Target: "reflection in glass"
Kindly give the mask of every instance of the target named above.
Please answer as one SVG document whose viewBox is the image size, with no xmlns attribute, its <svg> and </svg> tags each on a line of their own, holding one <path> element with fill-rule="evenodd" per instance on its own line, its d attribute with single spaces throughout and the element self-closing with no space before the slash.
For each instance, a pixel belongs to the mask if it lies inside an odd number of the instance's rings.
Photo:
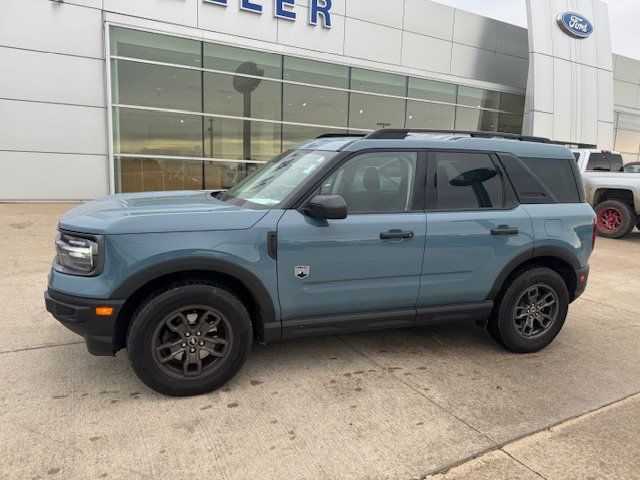
<svg viewBox="0 0 640 480">
<path fill-rule="evenodd" d="M 200 67 L 202 65 L 201 58 L 201 42 L 183 38 L 163 35 L 118 27 L 111 27 L 110 34 L 110 51 L 112 55 L 143 59 L 161 62 Z"/>
<path fill-rule="evenodd" d="M 201 75 L 198 71 L 172 67 L 160 66 L 122 60 L 112 60 L 112 97 L 113 103 L 146 106 L 199 112 L 201 108 Z"/>
<path fill-rule="evenodd" d="M 352 68 L 351 79 L 351 89 L 360 91 L 400 96 L 406 96 L 406 77 L 398 75 L 356 68 Z"/>
<path fill-rule="evenodd" d="M 171 190 L 187 190 L 202 189 L 202 162 L 154 159 L 118 158 L 120 175 L 119 180 L 120 192 L 156 191 Z"/>
<path fill-rule="evenodd" d="M 284 87 L 284 120 L 289 122 L 304 123 L 333 126 L 347 126 L 348 93 L 343 91 L 328 90 L 319 88 L 285 84 Z"/>
<path fill-rule="evenodd" d="M 523 119 L 523 115 L 516 115 L 500 113 L 498 120 L 498 131 L 506 133 L 520 134 L 522 133 Z"/>
<path fill-rule="evenodd" d="M 498 109 L 499 105 L 500 93 L 498 92 L 463 86 L 459 86 L 458 91 L 457 104 L 472 106 L 480 108 Z"/>
<path fill-rule="evenodd" d="M 205 189 L 209 190 L 228 189 L 261 167 L 263 164 L 249 163 L 239 163 L 204 161 L 205 175 Z"/>
<path fill-rule="evenodd" d="M 273 81 L 256 79 L 223 74 L 205 73 L 204 82 L 205 112 L 223 115 L 280 120 L 281 114 L 281 84 Z M 245 105 L 245 100 L 250 103 Z"/>
<path fill-rule="evenodd" d="M 347 89 L 349 86 L 349 68 L 345 66 L 309 60 L 293 57 L 284 57 L 284 80 L 331 87 Z"/>
<path fill-rule="evenodd" d="M 219 70 L 235 73 L 242 72 L 246 68 L 248 64 L 254 64 L 261 77 L 282 79 L 282 55 L 255 51 L 229 46 L 206 43 L 204 45 L 204 68 Z M 243 73 L 250 73 L 247 70 Z"/>
<path fill-rule="evenodd" d="M 437 101 L 441 102 L 456 103 L 456 99 L 457 85 L 430 80 L 414 78 L 409 77 L 408 96 L 412 98 Z"/>
<path fill-rule="evenodd" d="M 413 128 L 454 129 L 455 110 L 454 106 L 429 103 L 409 100 L 407 103 L 407 111 L 406 128 Z"/>
<path fill-rule="evenodd" d="M 267 122 L 250 122 L 251 137 L 245 136 L 246 128 L 245 121 L 211 117 L 205 117 L 204 122 L 204 145 L 205 157 L 225 159 L 252 160 L 268 160 L 281 152 L 281 125 Z M 249 145 L 245 144 L 248 139 Z"/>
<path fill-rule="evenodd" d="M 523 96 L 504 93 L 500 93 L 500 109 L 509 112 L 518 114 L 523 115 L 524 111 L 525 97 Z"/>
<path fill-rule="evenodd" d="M 382 128 L 402 128 L 404 122 L 405 100 L 393 98 L 373 96 L 364 94 L 352 93 L 350 101 L 350 112 L 349 127 L 353 128 L 368 129 L 374 130 Z"/>
<path fill-rule="evenodd" d="M 615 137 L 615 145 L 614 149 L 619 152 L 632 153 L 638 153 L 640 150 L 640 132 L 634 132 L 617 129 Z"/>
<path fill-rule="evenodd" d="M 498 113 L 471 108 L 457 107 L 456 110 L 456 114 L 455 129 L 459 130 L 478 131 L 497 131 L 498 123 Z"/>
<path fill-rule="evenodd" d="M 322 134 L 335 133 L 343 133 L 348 134 L 347 130 L 343 130 L 332 128 L 311 127 L 288 125 L 283 125 L 283 141 L 282 150 L 285 151 L 297 144 L 303 142 L 316 138 Z"/>
<path fill-rule="evenodd" d="M 185 156 L 202 157 L 202 117 L 194 115 L 188 115 L 114 107 L 113 111 L 114 149 L 115 153 Z"/>
</svg>

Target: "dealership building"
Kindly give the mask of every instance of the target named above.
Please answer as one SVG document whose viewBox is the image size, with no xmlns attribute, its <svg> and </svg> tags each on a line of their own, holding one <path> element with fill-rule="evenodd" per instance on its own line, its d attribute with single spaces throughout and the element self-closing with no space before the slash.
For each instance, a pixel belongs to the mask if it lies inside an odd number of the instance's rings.
<svg viewBox="0 0 640 480">
<path fill-rule="evenodd" d="M 626 163 L 640 159 L 640 61 L 612 54 L 607 6 L 599 0 L 527 0 L 528 25 L 526 29 L 425 0 L 3 0 L 0 29 L 0 201 L 41 200 L 87 200 L 111 193 L 156 190 L 228 188 L 271 158 L 299 142 L 326 133 L 365 134 L 383 127 L 477 130 L 539 135 L 571 145 L 585 145 L 621 151 Z"/>
</svg>

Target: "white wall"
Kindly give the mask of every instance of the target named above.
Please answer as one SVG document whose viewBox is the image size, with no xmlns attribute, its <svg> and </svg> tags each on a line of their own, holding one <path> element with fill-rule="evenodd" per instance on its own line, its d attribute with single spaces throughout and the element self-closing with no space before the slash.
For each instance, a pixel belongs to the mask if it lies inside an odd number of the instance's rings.
<svg viewBox="0 0 640 480">
<path fill-rule="evenodd" d="M 104 29 L 106 22 L 277 52 L 447 81 L 524 95 L 527 79 L 528 55 L 526 30 L 425 0 L 333 0 L 333 29 L 307 25 L 308 0 L 297 0 L 297 22 L 273 18 L 273 0 L 261 0 L 264 8 L 262 16 L 239 10 L 239 0 L 230 0 L 226 8 L 199 0 L 66 0 L 62 2 L 43 0 L 4 0 L 0 20 L 0 170 L 0 200 L 77 200 L 93 198 L 107 194 L 109 189 L 109 171 Z"/>
</svg>

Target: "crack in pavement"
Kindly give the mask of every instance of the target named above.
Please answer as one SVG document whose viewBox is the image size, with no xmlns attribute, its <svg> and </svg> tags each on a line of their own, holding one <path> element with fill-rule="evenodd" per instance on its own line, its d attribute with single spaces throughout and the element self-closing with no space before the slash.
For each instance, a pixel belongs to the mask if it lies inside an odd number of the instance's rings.
<svg viewBox="0 0 640 480">
<path fill-rule="evenodd" d="M 45 345 L 38 346 L 32 347 L 27 347 L 11 350 L 0 351 L 0 355 L 4 354 L 8 354 L 21 352 L 35 350 L 68 346 L 82 344 L 85 342 L 81 341 L 77 341 L 75 342 L 71 342 L 59 344 Z"/>
</svg>

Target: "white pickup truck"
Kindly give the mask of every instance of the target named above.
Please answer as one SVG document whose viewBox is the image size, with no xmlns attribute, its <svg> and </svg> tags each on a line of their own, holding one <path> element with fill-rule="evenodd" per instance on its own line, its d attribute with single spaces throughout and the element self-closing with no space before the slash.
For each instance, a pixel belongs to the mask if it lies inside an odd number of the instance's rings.
<svg viewBox="0 0 640 480">
<path fill-rule="evenodd" d="M 636 225 L 640 230 L 640 173 L 624 172 L 622 156 L 618 153 L 604 150 L 584 149 L 572 150 L 581 172 L 585 189 L 586 199 L 596 211 L 599 235 L 611 238 L 620 238 L 631 232 Z"/>
</svg>

